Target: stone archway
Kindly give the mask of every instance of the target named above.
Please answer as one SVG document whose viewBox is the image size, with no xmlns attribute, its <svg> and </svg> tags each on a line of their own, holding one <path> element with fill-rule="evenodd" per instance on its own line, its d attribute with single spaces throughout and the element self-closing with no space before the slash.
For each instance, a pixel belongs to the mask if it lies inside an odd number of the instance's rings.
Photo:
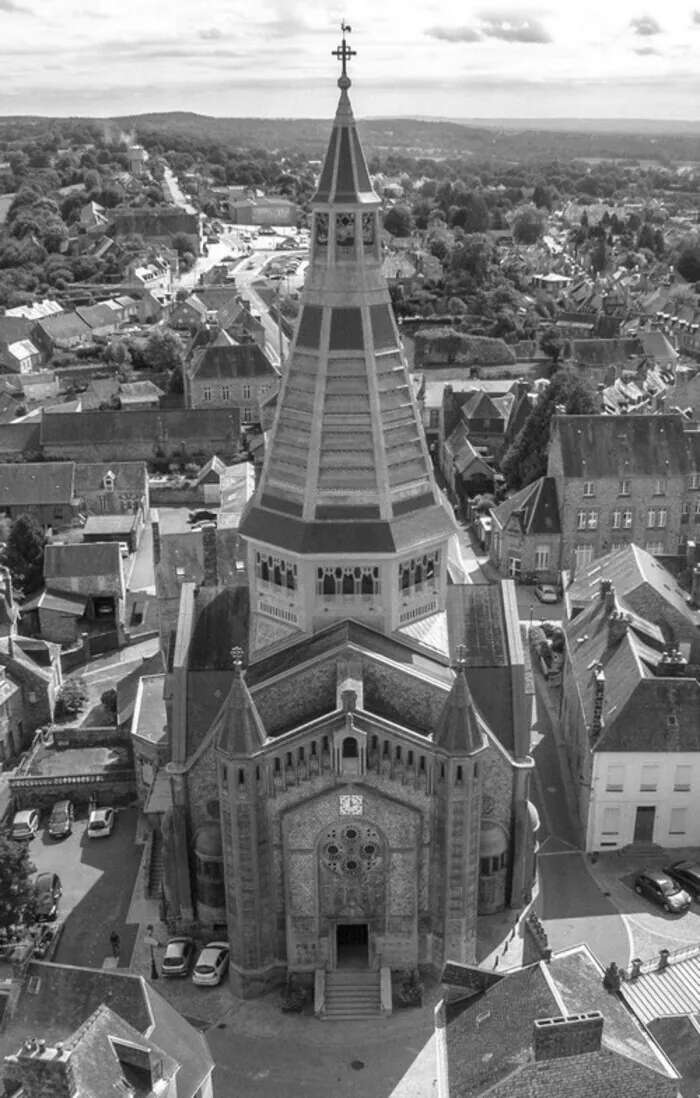
<svg viewBox="0 0 700 1098">
<path fill-rule="evenodd" d="M 346 960 L 352 952 L 353 962 L 371 966 L 375 959 L 372 937 L 384 932 L 386 913 L 386 875 L 388 864 L 386 840 L 378 828 L 370 822 L 345 818 L 323 829 L 317 839 L 317 859 L 319 879 L 319 917 L 321 936 L 328 936 L 328 956 L 333 968 L 342 962 L 341 950 L 347 949 Z"/>
</svg>

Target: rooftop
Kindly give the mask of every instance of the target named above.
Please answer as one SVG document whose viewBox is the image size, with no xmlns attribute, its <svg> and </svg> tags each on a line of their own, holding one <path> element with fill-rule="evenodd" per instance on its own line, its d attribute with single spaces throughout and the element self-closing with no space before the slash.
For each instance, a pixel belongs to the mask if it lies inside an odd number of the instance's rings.
<svg viewBox="0 0 700 1098">
<path fill-rule="evenodd" d="M 168 744 L 168 729 L 164 694 L 165 674 L 152 675 L 140 678 L 136 700 L 131 731 L 133 735 L 156 745 Z"/>
</svg>

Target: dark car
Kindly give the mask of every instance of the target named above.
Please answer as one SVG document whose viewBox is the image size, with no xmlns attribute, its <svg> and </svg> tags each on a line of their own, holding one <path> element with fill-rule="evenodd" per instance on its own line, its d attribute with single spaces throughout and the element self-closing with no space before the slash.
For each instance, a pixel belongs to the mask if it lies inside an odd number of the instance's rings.
<svg viewBox="0 0 700 1098">
<path fill-rule="evenodd" d="M 700 899 L 700 864 L 687 861 L 680 861 L 664 868 L 664 872 L 695 899 Z"/>
<path fill-rule="evenodd" d="M 38 875 L 35 884 L 37 918 L 41 920 L 47 919 L 52 920 L 57 917 L 60 898 L 62 894 L 62 888 L 60 879 L 56 873 L 50 872 L 43 872 Z"/>
<path fill-rule="evenodd" d="M 53 838 L 59 839 L 71 834 L 74 816 L 74 810 L 71 800 L 62 800 L 55 803 L 52 810 L 48 826 L 49 835 Z"/>
<path fill-rule="evenodd" d="M 195 953 L 195 947 L 192 938 L 182 936 L 170 939 L 166 947 L 161 969 L 163 976 L 186 976 L 189 972 Z"/>
<path fill-rule="evenodd" d="M 691 903 L 691 896 L 675 882 L 665 871 L 651 868 L 638 873 L 635 883 L 636 892 L 646 897 L 668 912 L 678 914 L 687 910 Z"/>
</svg>

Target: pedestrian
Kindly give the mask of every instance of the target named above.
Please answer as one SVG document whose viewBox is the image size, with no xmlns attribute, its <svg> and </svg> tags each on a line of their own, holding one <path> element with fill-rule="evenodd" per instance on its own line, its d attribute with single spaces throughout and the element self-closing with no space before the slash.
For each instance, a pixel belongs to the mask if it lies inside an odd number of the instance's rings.
<svg viewBox="0 0 700 1098">
<path fill-rule="evenodd" d="M 120 938 L 117 932 L 114 930 L 110 936 L 110 943 L 112 950 L 113 956 L 118 959 L 120 955 Z"/>
</svg>

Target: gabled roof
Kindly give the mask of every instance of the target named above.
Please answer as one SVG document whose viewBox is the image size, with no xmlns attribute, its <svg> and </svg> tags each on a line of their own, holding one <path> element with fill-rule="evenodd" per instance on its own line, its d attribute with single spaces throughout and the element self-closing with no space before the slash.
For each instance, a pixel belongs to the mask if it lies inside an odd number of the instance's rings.
<svg viewBox="0 0 700 1098">
<path fill-rule="evenodd" d="M 247 378 L 276 378 L 277 374 L 262 348 L 257 344 L 234 344 L 229 339 L 227 343 L 215 341 L 203 350 L 196 353 L 190 369 L 193 380 L 229 380 Z"/>
<path fill-rule="evenodd" d="M 103 490 L 105 477 L 109 474 L 113 475 L 115 491 L 145 491 L 147 484 L 147 472 L 145 462 L 141 461 L 75 463 L 75 495 L 80 496 L 90 492 Z"/>
<path fill-rule="evenodd" d="M 48 587 L 52 578 L 86 577 L 115 576 L 121 575 L 121 556 L 119 542 L 102 542 L 73 544 L 51 544 L 46 547 L 44 559 L 44 576 Z"/>
<path fill-rule="evenodd" d="M 74 497 L 74 467 L 72 462 L 52 462 L 48 463 L 0 464 L 0 507 L 32 506 L 70 504 Z"/>
<path fill-rule="evenodd" d="M 239 435 L 239 412 L 237 408 L 191 409 L 136 409 L 126 414 L 116 410 L 94 411 L 43 417 L 41 425 L 41 443 L 46 446 L 60 445 L 64 446 L 94 444 L 108 440 L 116 444 L 137 441 L 149 442 L 155 452 L 160 439 L 167 434 L 180 440 L 193 440 L 205 447 L 209 441 L 219 442 L 223 438 L 230 437 L 233 445 Z M 0 446 L 2 442 L 2 434 L 0 430 Z"/>
<path fill-rule="evenodd" d="M 120 321 L 120 310 L 116 309 L 107 302 L 103 302 L 95 305 L 76 308 L 76 314 L 92 329 L 110 326 L 117 326 Z"/>
<path fill-rule="evenodd" d="M 509 498 L 492 510 L 492 515 L 504 531 L 512 518 L 517 523 L 521 533 L 526 534 L 556 535 L 561 533 L 561 528 L 556 487 L 556 483 L 553 477 L 542 477 Z"/>
<path fill-rule="evenodd" d="M 454 467 L 460 475 L 475 476 L 481 474 L 486 477 L 494 478 L 494 470 L 476 451 L 469 438 L 469 429 L 466 423 L 461 419 L 445 443 L 446 454 L 452 456 Z"/>
<path fill-rule="evenodd" d="M 507 421 L 515 399 L 512 392 L 500 397 L 491 395 L 479 389 L 468 394 L 461 406 L 461 415 L 465 420 L 480 419 L 500 420 Z"/>
<path fill-rule="evenodd" d="M 681 414 L 656 415 L 556 415 L 553 419 L 552 440 L 549 451 L 551 472 L 555 471 L 552 465 L 552 455 L 560 448 L 563 476 L 590 479 L 628 479 L 635 476 L 658 477 L 688 474 L 695 469 L 691 432 L 685 433 Z"/>
<path fill-rule="evenodd" d="M 635 338 L 629 339 L 605 339 L 573 340 L 571 344 L 571 357 L 577 363 L 589 366 L 598 367 L 624 363 L 634 356 L 641 357 L 644 353 L 641 341 Z"/>
<path fill-rule="evenodd" d="M 75 312 L 68 312 L 55 315 L 37 321 L 36 327 L 51 341 L 59 343 L 63 340 L 79 337 L 86 339 L 91 335 L 92 328 Z"/>
</svg>

